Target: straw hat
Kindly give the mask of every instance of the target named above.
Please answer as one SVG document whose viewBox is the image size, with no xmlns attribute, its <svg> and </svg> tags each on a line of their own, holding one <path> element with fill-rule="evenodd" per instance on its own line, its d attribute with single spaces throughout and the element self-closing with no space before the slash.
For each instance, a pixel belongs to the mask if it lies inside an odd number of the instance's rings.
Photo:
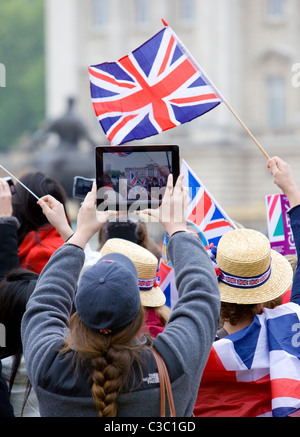
<svg viewBox="0 0 300 437">
<path fill-rule="evenodd" d="M 293 278 L 293 272 L 290 263 L 279 253 L 271 249 L 269 239 L 258 231 L 247 229 L 239 229 L 230 231 L 223 235 L 218 244 L 216 261 L 220 270 L 219 285 L 221 301 L 225 302 L 243 304 L 250 304 L 263 303 L 276 298 L 283 294 L 291 285 Z"/>
<path fill-rule="evenodd" d="M 156 285 L 156 274 L 158 263 L 156 256 L 146 249 L 139 245 L 124 239 L 114 238 L 110 238 L 103 246 L 100 252 L 102 256 L 112 253 L 120 253 L 128 257 L 134 263 L 138 273 L 139 280 L 140 296 L 142 305 L 146 307 L 158 307 L 164 305 L 166 301 L 165 293 Z"/>
</svg>

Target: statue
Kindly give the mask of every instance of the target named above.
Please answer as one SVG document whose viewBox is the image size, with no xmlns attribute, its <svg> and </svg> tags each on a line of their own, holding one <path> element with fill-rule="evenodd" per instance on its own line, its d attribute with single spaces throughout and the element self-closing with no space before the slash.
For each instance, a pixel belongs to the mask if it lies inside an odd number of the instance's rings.
<svg viewBox="0 0 300 437">
<path fill-rule="evenodd" d="M 48 175 L 57 179 L 61 182 L 67 193 L 68 197 L 72 197 L 74 176 L 79 176 L 95 178 L 95 159 L 94 154 L 95 142 L 92 140 L 84 123 L 74 110 L 75 102 L 74 98 L 70 97 L 67 101 L 67 108 L 66 112 L 34 135 L 31 145 L 31 150 L 34 154 L 33 159 L 33 163 L 36 168 Z M 79 147 L 82 141 L 92 146 L 90 149 L 84 151 Z M 54 135 L 55 141 L 53 146 L 53 137 Z"/>
<path fill-rule="evenodd" d="M 67 109 L 65 113 L 60 117 L 52 122 L 46 130 L 46 132 L 53 132 L 59 135 L 60 139 L 59 148 L 62 149 L 74 148 L 78 149 L 78 144 L 81 139 L 87 140 L 90 144 L 94 145 L 82 120 L 74 111 L 75 99 L 71 97 L 67 101 Z"/>
</svg>

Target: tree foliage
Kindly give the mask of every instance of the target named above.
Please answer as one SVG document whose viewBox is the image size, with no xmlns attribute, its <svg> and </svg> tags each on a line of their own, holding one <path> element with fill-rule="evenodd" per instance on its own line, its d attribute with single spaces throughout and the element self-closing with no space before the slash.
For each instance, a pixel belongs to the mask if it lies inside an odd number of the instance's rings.
<svg viewBox="0 0 300 437">
<path fill-rule="evenodd" d="M 33 132 L 45 118 L 44 65 L 44 0 L 9 0 L 0 2 L 0 63 L 5 66 L 6 86 L 0 88 L 0 150 L 6 150 L 13 146 L 24 132 Z"/>
</svg>

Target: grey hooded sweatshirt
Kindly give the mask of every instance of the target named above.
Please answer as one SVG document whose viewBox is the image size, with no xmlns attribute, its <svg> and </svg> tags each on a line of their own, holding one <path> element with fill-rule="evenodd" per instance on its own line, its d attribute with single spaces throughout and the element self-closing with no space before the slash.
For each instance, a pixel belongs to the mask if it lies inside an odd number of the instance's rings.
<svg viewBox="0 0 300 437">
<path fill-rule="evenodd" d="M 24 354 L 28 375 L 38 399 L 41 416 L 48 417 L 98 417 L 91 391 L 92 383 L 88 369 L 76 364 L 75 353 L 71 351 L 63 355 L 60 351 L 73 307 L 73 302 L 79 275 L 84 262 L 84 251 L 79 247 L 69 244 L 63 244 L 52 256 L 40 275 L 35 289 L 28 302 L 21 329 Z M 174 266 L 176 282 L 179 297 L 163 333 L 159 334 L 153 344 L 163 358 L 169 371 L 177 417 L 190 417 L 193 411 L 202 373 L 208 358 L 218 325 L 220 306 L 219 287 L 214 269 L 201 240 L 187 232 L 178 232 L 171 237 L 168 246 L 168 256 Z M 118 417 L 160 417 L 160 394 L 156 363 L 152 352 L 141 352 L 142 378 L 139 367 L 134 365 L 129 379 L 118 399 Z"/>
</svg>

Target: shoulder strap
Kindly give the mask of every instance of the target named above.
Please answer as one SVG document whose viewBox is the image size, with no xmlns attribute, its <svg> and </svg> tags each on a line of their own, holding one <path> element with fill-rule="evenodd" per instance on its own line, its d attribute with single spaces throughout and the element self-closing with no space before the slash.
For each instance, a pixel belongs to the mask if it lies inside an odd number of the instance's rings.
<svg viewBox="0 0 300 437">
<path fill-rule="evenodd" d="M 165 407 L 166 401 L 165 392 L 167 392 L 168 399 L 170 408 L 170 417 L 176 417 L 175 405 L 174 402 L 171 385 L 167 368 L 163 359 L 159 353 L 152 347 L 152 351 L 157 364 L 158 371 L 160 384 L 160 416 L 165 418 Z"/>
</svg>

